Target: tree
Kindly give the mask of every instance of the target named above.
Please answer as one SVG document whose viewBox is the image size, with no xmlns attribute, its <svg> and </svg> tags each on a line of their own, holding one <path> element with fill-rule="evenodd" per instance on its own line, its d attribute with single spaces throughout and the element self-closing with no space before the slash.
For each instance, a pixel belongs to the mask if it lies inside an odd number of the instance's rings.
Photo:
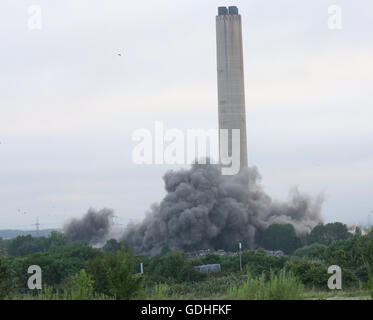
<svg viewBox="0 0 373 320">
<path fill-rule="evenodd" d="M 46 252 L 52 248 L 56 248 L 66 246 L 68 243 L 67 239 L 65 235 L 61 233 L 53 231 L 49 237 L 33 237 L 30 235 L 23 236 L 19 236 L 11 240 L 8 245 L 8 252 L 10 256 L 23 256 L 38 252 Z"/>
<path fill-rule="evenodd" d="M 195 264 L 221 264 L 222 259 L 220 258 L 222 257 L 216 254 L 209 254 L 211 253 L 207 254 L 198 261 L 195 262 Z"/>
<path fill-rule="evenodd" d="M 327 249 L 327 246 L 323 244 L 317 243 L 313 243 L 313 244 L 299 248 L 292 254 L 295 256 L 302 257 L 310 259 L 314 259 L 323 260 L 325 257 L 325 253 Z"/>
<path fill-rule="evenodd" d="M 264 230 L 259 240 L 259 244 L 264 248 L 268 250 L 281 250 L 288 254 L 290 254 L 295 250 L 301 245 L 300 239 L 296 235 L 295 230 L 293 225 L 289 224 L 271 224 L 268 228 Z"/>
<path fill-rule="evenodd" d="M 11 240 L 6 240 L 0 237 L 0 254 L 6 252 L 9 246 Z"/>
<path fill-rule="evenodd" d="M 57 285 L 61 282 L 63 278 L 77 272 L 80 268 L 70 271 L 71 265 L 67 260 L 59 260 L 55 256 L 48 253 L 34 253 L 34 254 L 27 256 L 23 258 L 18 258 L 14 260 L 14 268 L 17 273 L 20 287 L 23 288 L 27 288 L 27 280 L 29 276 L 27 273 L 28 267 L 31 265 L 36 265 L 40 266 L 42 270 L 42 274 L 43 284 L 51 286 Z"/>
<path fill-rule="evenodd" d="M 50 286 L 59 286 L 63 280 L 68 278 L 77 273 L 82 269 L 86 269 L 87 264 L 91 259 L 104 254 L 101 250 L 93 248 L 85 244 L 79 243 L 70 244 L 63 246 L 51 246 L 47 252 L 38 252 L 27 255 L 23 257 L 17 257 L 12 259 L 13 263 L 13 268 L 16 272 L 20 288 L 25 289 L 28 277 L 27 270 L 30 265 L 36 265 L 41 266 L 43 278 L 43 284 L 46 284 Z"/>
<path fill-rule="evenodd" d="M 59 247 L 64 246 L 68 244 L 67 236 L 64 234 L 60 232 L 54 231 L 52 231 L 48 238 L 50 248 L 51 247 Z"/>
<path fill-rule="evenodd" d="M 87 267 L 87 271 L 91 276 L 94 282 L 94 292 L 109 295 L 111 294 L 110 289 L 110 284 L 108 279 L 107 270 L 109 269 L 110 265 L 114 265 L 114 263 L 110 263 L 109 259 L 114 261 L 114 255 L 108 255 L 104 257 L 97 257 L 89 261 Z"/>
<path fill-rule="evenodd" d="M 121 243 L 120 243 L 115 239 L 111 239 L 107 241 L 103 248 L 104 251 L 107 252 L 115 252 L 121 249 Z"/>
<path fill-rule="evenodd" d="M 178 283 L 192 281 L 196 281 L 202 279 L 205 275 L 195 270 L 193 266 L 191 261 L 183 254 L 179 252 L 170 252 L 163 256 L 158 256 L 153 258 L 148 268 L 148 272 L 150 273 L 150 277 L 153 281 L 158 282 L 174 282 Z"/>
<path fill-rule="evenodd" d="M 242 262 L 246 269 L 251 275 L 255 276 L 259 276 L 262 274 L 269 275 L 271 271 L 276 272 L 280 271 L 284 266 L 286 262 L 287 258 L 285 257 L 278 257 L 265 254 L 267 253 L 263 250 L 251 250 L 249 251 L 244 251 L 242 257 Z"/>
<path fill-rule="evenodd" d="M 134 262 L 133 257 L 131 252 L 127 252 L 123 249 L 115 254 L 113 259 L 112 264 L 107 271 L 107 275 L 110 291 L 111 294 L 117 298 L 115 299 L 128 300 L 134 298 L 138 296 L 142 293 L 143 285 L 143 280 L 141 276 L 136 276 L 133 274 L 134 266 Z"/>
<path fill-rule="evenodd" d="M 331 244 L 334 241 L 347 239 L 353 235 L 348 232 L 347 226 L 345 224 L 338 222 L 333 223 L 329 223 L 325 225 L 320 224 L 313 228 L 308 238 L 308 243 L 319 243 L 327 245 Z"/>
<path fill-rule="evenodd" d="M 13 279 L 13 274 L 9 265 L 9 263 L 6 257 L 5 256 L 0 254 L 0 298 L 1 300 L 7 297 L 11 294 L 13 288 L 13 284 L 12 277 Z"/>
<path fill-rule="evenodd" d="M 366 240 L 363 249 L 363 254 L 364 262 L 366 263 L 370 276 L 373 277 L 373 230 L 367 235 Z"/>
<path fill-rule="evenodd" d="M 328 266 L 333 265 L 337 265 L 341 267 L 343 271 L 343 282 L 344 286 L 351 286 L 358 287 L 360 282 L 366 282 L 368 279 L 370 254 L 369 249 L 364 255 L 364 251 L 369 247 L 369 237 L 356 235 L 344 240 L 335 241 L 326 248 L 324 260 Z"/>
<path fill-rule="evenodd" d="M 373 231 L 372 229 L 366 237 L 366 240 L 362 247 L 362 252 L 364 264 L 365 264 L 368 272 L 368 287 L 370 291 L 371 297 L 373 300 Z"/>
<path fill-rule="evenodd" d="M 34 238 L 30 235 L 26 235 L 28 236 L 19 236 L 13 239 L 9 245 L 8 250 L 9 255 L 14 256 L 24 256 L 32 253 L 45 251 L 48 247 L 47 243 L 46 238 L 42 237 L 38 238 Z"/>
</svg>

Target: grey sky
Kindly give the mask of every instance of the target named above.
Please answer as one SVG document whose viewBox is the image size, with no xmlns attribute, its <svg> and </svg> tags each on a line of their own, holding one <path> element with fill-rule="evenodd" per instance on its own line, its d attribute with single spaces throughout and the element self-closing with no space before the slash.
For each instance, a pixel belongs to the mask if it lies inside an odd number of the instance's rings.
<svg viewBox="0 0 373 320">
<path fill-rule="evenodd" d="M 369 0 L 342 1 L 306 0 L 197 1 L 193 0 L 145 1 L 102 0 L 28 1 L 1 0 L 0 8 L 0 228 L 30 226 L 38 215 L 43 227 L 59 227 L 70 217 L 83 215 L 90 206 L 99 209 L 105 206 L 114 209 L 122 224 L 132 219 L 140 220 L 153 202 L 159 201 L 164 193 L 162 176 L 171 166 L 136 166 L 131 159 L 132 148 L 131 133 L 138 128 L 153 128 L 155 120 L 162 120 L 167 128 L 217 128 L 215 17 L 218 5 L 237 5 L 243 18 L 243 29 L 249 164 L 257 166 L 263 177 L 262 185 L 273 198 L 284 199 L 293 185 L 314 196 L 322 192 L 326 195 L 323 213 L 326 221 L 366 222 L 368 213 L 373 209 L 373 107 L 372 103 L 373 71 L 373 3 Z M 339 4 L 343 11 L 343 30 L 328 30 L 328 5 Z M 42 30 L 27 30 L 28 5 L 41 5 L 43 22 Z"/>
</svg>

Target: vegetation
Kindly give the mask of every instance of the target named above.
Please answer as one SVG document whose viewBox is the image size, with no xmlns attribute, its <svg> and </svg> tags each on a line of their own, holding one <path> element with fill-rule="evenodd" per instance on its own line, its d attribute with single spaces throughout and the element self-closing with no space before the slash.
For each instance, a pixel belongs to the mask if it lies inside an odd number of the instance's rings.
<svg viewBox="0 0 373 320">
<path fill-rule="evenodd" d="M 326 252 L 327 246 L 319 243 L 314 243 L 310 245 L 307 245 L 296 250 L 293 254 L 295 256 L 311 259 L 322 259 L 326 258 Z"/>
<path fill-rule="evenodd" d="M 133 276 L 134 267 L 134 263 L 133 258 L 131 253 L 127 253 L 122 250 L 114 254 L 113 258 L 108 266 L 107 272 L 106 273 L 107 277 L 111 295 L 119 299 L 123 299 L 128 300 L 132 298 L 140 297 L 142 292 L 142 276 Z"/>
<path fill-rule="evenodd" d="M 265 275 L 254 278 L 249 274 L 247 280 L 240 286 L 232 286 L 229 291 L 229 295 L 230 299 L 239 300 L 299 300 L 303 298 L 304 292 L 304 286 L 297 278 L 290 273 L 288 273 L 284 270 L 281 270 L 278 274 L 271 272 L 268 280 Z"/>
<path fill-rule="evenodd" d="M 314 261 L 310 261 L 305 259 L 297 259 L 288 262 L 288 268 L 294 275 L 300 279 L 303 284 L 310 288 L 327 289 L 327 283 L 328 277 L 327 270 L 327 266 L 321 262 Z"/>
<path fill-rule="evenodd" d="M 74 300 L 92 300 L 94 296 L 93 283 L 92 277 L 88 274 L 86 272 L 83 268 L 79 273 L 75 274 L 72 278 L 73 286 L 71 297 Z"/>
<path fill-rule="evenodd" d="M 293 225 L 289 224 L 282 224 L 284 225 L 276 224 L 272 224 L 263 232 L 259 239 L 259 242 L 262 247 L 269 250 L 281 250 L 288 254 L 290 254 L 296 250 L 297 248 L 301 246 L 301 241 L 296 235 L 295 230 Z"/>
<path fill-rule="evenodd" d="M 334 241 L 347 239 L 352 236 L 349 232 L 346 225 L 339 222 L 329 223 L 325 225 L 321 224 L 315 227 L 311 232 L 308 238 L 309 243 L 319 243 L 327 245 L 331 244 Z"/>
<path fill-rule="evenodd" d="M 83 242 L 69 242 L 63 234 L 55 232 L 48 237 L 40 237 L 22 236 L 9 240 L 0 239 L 0 299 L 82 300 L 103 299 L 272 299 L 328 299 L 333 297 L 344 298 L 352 296 L 363 298 L 373 297 L 373 232 L 367 235 L 348 233 L 346 226 L 340 223 L 316 226 L 307 237 L 300 239 L 295 234 L 294 228 L 290 225 L 272 225 L 258 236 L 258 242 L 262 248 L 242 251 L 242 272 L 240 268 L 240 259 L 238 254 L 223 255 L 209 254 L 201 257 L 191 258 L 180 252 L 172 252 L 166 248 L 157 256 L 134 255 L 129 248 L 113 239 L 108 241 L 101 249 L 92 247 Z M 327 281 L 330 276 L 327 272 L 330 265 L 338 265 L 343 269 L 343 291 L 336 292 L 328 289 Z M 29 290 L 26 284 L 30 275 L 26 272 L 30 265 L 39 265 L 42 270 L 43 290 Z M 195 266 L 203 264 L 221 264 L 221 272 L 206 274 L 196 271 Z M 283 256 L 271 255 L 266 250 L 281 250 L 287 254 Z M 143 264 L 144 273 L 140 275 L 140 264 Z"/>
<path fill-rule="evenodd" d="M 12 279 L 12 273 L 9 262 L 6 256 L 0 254 L 0 299 L 4 299 L 8 297 L 11 294 L 12 290 L 12 284 L 13 286 Z"/>
<path fill-rule="evenodd" d="M 149 273 L 149 279 L 155 282 L 163 282 L 176 283 L 198 281 L 203 279 L 204 275 L 196 270 L 193 266 L 191 261 L 183 254 L 179 252 L 170 252 L 162 256 L 158 256 L 154 257 L 148 267 Z"/>
</svg>

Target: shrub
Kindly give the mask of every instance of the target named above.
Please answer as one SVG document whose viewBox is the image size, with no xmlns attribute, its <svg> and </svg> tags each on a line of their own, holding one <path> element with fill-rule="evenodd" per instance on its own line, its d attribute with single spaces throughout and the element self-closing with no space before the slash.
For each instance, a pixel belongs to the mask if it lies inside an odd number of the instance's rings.
<svg viewBox="0 0 373 320">
<path fill-rule="evenodd" d="M 88 275 L 84 269 L 83 268 L 80 272 L 73 276 L 73 287 L 71 293 L 72 300 L 89 300 L 93 299 L 94 294 L 93 287 L 93 281 L 89 274 Z"/>
<path fill-rule="evenodd" d="M 304 259 L 296 259 L 289 262 L 287 266 L 290 271 L 301 280 L 303 284 L 309 287 L 325 288 L 326 290 L 327 286 L 328 277 L 327 271 L 327 267 L 320 262 L 315 261 L 311 261 Z"/>
</svg>

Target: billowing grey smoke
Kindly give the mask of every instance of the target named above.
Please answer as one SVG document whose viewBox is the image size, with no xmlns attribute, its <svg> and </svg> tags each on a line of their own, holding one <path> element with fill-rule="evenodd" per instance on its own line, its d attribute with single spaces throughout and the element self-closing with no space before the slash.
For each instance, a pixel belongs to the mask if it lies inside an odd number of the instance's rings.
<svg viewBox="0 0 373 320">
<path fill-rule="evenodd" d="M 162 248 L 167 247 L 172 250 L 180 250 L 185 251 L 198 249 L 213 248 L 217 249 L 233 247 L 239 241 L 244 242 L 247 246 L 254 247 L 256 233 L 275 223 L 283 224 L 288 223 L 293 224 L 298 235 L 310 232 L 312 228 L 321 222 L 321 197 L 313 200 L 295 190 L 291 191 L 289 203 L 274 202 L 264 192 L 258 183 L 260 177 L 256 168 L 251 168 L 239 175 L 232 177 L 222 176 L 218 165 L 204 165 L 194 164 L 190 170 L 171 171 L 166 173 L 164 178 L 167 194 L 159 205 L 153 205 L 143 222 L 136 224 L 130 224 L 125 231 L 122 240 L 136 252 L 155 254 L 160 252 Z"/>
<path fill-rule="evenodd" d="M 89 209 L 87 213 L 80 219 L 72 219 L 69 223 L 65 224 L 64 229 L 64 233 L 73 241 L 77 241 L 79 240 L 88 242 L 93 245 L 101 243 L 105 241 L 108 237 L 111 230 L 112 224 L 112 219 L 114 215 L 112 210 L 108 209 L 104 209 L 97 211 L 93 209 Z"/>
</svg>

